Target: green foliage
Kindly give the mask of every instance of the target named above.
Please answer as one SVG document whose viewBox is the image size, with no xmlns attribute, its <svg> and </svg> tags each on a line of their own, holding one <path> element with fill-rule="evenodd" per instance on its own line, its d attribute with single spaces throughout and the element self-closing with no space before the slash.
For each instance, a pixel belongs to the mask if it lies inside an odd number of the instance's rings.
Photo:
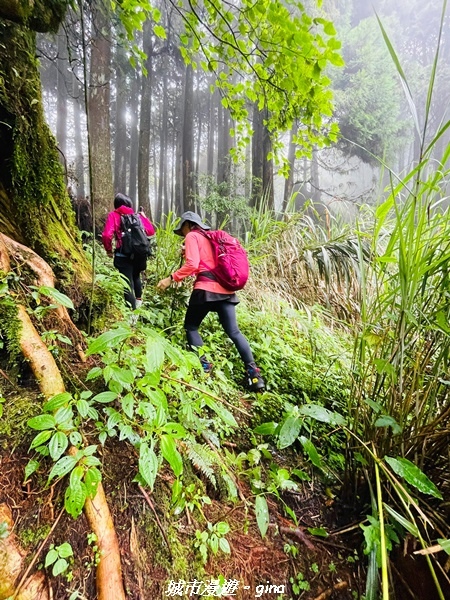
<svg viewBox="0 0 450 600">
<path fill-rule="evenodd" d="M 411 134 L 407 130 L 408 121 L 402 115 L 403 109 L 401 93 L 395 68 L 383 43 L 375 17 L 364 20 L 343 35 L 344 42 L 343 55 L 346 65 L 342 72 L 336 70 L 334 81 L 336 104 L 336 114 L 343 139 L 339 143 L 350 154 L 355 154 L 366 162 L 376 162 L 374 157 L 390 160 L 394 158 L 396 150 L 403 146 Z"/>
<path fill-rule="evenodd" d="M 226 554 L 230 554 L 230 546 L 228 541 L 225 536 L 231 530 L 227 522 L 218 522 L 214 524 L 208 522 L 207 529 L 203 531 L 196 530 L 195 535 L 196 539 L 194 543 L 194 547 L 197 548 L 201 556 L 203 563 L 206 564 L 208 557 L 208 552 L 211 551 L 215 556 L 220 551 Z"/>
<path fill-rule="evenodd" d="M 337 139 L 337 125 L 331 121 L 332 109 L 332 95 L 328 87 L 330 82 L 325 73 L 327 65 L 343 66 L 343 62 L 339 52 L 340 46 L 333 24 L 321 16 L 308 15 L 300 3 L 291 0 L 287 5 L 271 0 L 254 4 L 246 0 L 241 6 L 232 6 L 220 3 L 192 4 L 178 7 L 186 30 L 180 37 L 180 50 L 185 62 L 215 75 L 215 87 L 221 91 L 223 106 L 229 110 L 237 125 L 230 133 L 236 137 L 238 152 L 249 142 L 251 131 L 249 105 L 268 110 L 267 127 L 273 138 L 274 152 L 276 156 L 281 145 L 277 137 L 279 133 L 290 129 L 295 118 L 303 122 L 296 139 L 299 154 L 309 154 L 314 146 L 328 144 Z M 125 28 L 128 39 L 132 38 L 135 30 L 141 30 L 145 20 L 150 17 L 155 24 L 153 31 L 162 40 L 168 35 L 160 23 L 161 12 L 149 2 L 135 1 L 125 3 L 113 3 Z M 280 156 L 285 173 L 289 163 Z"/>
<path fill-rule="evenodd" d="M 71 579 L 70 573 L 66 573 L 70 566 L 70 561 L 73 560 L 73 551 L 71 545 L 67 542 L 65 542 L 57 547 L 53 543 L 46 555 L 44 566 L 47 569 L 52 566 L 52 575 L 55 577 L 65 573 L 68 580 Z"/>
<path fill-rule="evenodd" d="M 251 210 L 248 204 L 248 200 L 243 194 L 238 194 L 235 190 L 240 189 L 244 186 L 245 182 L 239 181 L 235 181 L 236 177 L 235 175 L 226 181 L 217 184 L 213 176 L 203 176 L 199 178 L 200 193 L 197 199 L 200 205 L 205 211 L 218 215 L 220 221 L 224 218 L 229 222 L 228 227 L 237 219 L 247 221 L 250 216 Z M 220 227 L 225 226 L 225 223 L 220 223 Z"/>
<path fill-rule="evenodd" d="M 0 277 L 0 350 L 7 350 L 9 363 L 13 365 L 20 355 L 21 351 L 19 341 L 21 325 L 17 315 L 18 311 L 15 299 L 10 289 L 10 285 L 15 286 L 16 280 L 13 275 Z"/>
</svg>

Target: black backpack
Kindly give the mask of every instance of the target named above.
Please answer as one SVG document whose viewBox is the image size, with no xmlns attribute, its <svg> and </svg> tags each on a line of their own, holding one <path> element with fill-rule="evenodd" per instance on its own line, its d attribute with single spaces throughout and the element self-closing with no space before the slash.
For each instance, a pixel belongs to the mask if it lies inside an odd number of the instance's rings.
<svg viewBox="0 0 450 600">
<path fill-rule="evenodd" d="M 121 244 L 119 252 L 130 258 L 139 257 L 147 257 L 151 255 L 150 247 L 150 243 L 143 226 L 140 217 L 136 214 L 127 214 L 125 215 L 121 215 L 121 231 L 122 233 Z"/>
</svg>

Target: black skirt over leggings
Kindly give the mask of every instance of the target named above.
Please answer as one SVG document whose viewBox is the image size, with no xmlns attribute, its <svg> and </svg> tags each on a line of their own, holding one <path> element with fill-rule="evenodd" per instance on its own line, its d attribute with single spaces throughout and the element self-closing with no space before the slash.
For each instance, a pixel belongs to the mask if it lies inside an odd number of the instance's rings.
<svg viewBox="0 0 450 600">
<path fill-rule="evenodd" d="M 254 362 L 253 355 L 247 340 L 244 335 L 240 332 L 236 318 L 236 305 L 239 301 L 236 294 L 228 295 L 214 293 L 202 290 L 194 290 L 191 296 L 188 308 L 185 317 L 184 326 L 189 346 L 193 348 L 199 348 L 203 345 L 203 341 L 198 331 L 200 325 L 209 312 L 217 312 L 219 321 L 225 332 L 235 345 L 243 361 L 246 365 Z"/>
</svg>

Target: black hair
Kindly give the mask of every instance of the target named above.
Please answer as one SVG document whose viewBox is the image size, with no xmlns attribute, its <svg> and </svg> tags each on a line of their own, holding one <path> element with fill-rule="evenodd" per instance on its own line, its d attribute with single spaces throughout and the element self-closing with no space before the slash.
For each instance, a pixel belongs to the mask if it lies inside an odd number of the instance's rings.
<svg viewBox="0 0 450 600">
<path fill-rule="evenodd" d="M 121 206 L 126 206 L 130 208 L 133 208 L 131 199 L 127 196 L 125 194 L 119 193 L 115 195 L 114 202 L 114 208 L 116 209 L 120 207 Z"/>
</svg>

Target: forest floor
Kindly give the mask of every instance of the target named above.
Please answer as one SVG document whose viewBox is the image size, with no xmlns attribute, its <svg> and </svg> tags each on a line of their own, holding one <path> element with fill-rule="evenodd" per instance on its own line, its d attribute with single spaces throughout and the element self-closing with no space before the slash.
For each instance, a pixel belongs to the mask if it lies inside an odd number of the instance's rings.
<svg viewBox="0 0 450 600">
<path fill-rule="evenodd" d="M 240 482 L 240 500 L 234 503 L 223 500 L 219 491 L 206 482 L 205 491 L 212 501 L 202 506 L 202 519 L 196 510 L 184 511 L 175 517 L 169 509 L 173 476 L 169 470 L 160 472 L 153 493 L 146 492 L 134 481 L 136 461 L 134 450 L 110 439 L 100 451 L 104 476 L 103 482 L 119 540 L 126 593 L 129 600 L 157 600 L 169 597 L 200 598 L 215 598 L 214 583 L 217 579 L 228 586 L 228 592 L 221 597 L 243 600 L 257 597 L 276 600 L 360 600 L 364 599 L 367 563 L 363 553 L 363 535 L 360 526 L 366 514 L 359 512 L 366 503 L 344 500 L 341 489 L 328 489 L 319 479 L 303 482 L 298 491 L 283 492 L 278 501 L 269 497 L 270 524 L 266 536 L 262 538 L 256 523 L 251 491 L 244 483 Z M 73 551 L 69 568 L 63 575 L 47 577 L 52 600 L 96 600 L 95 577 L 96 547 L 83 514 L 75 520 L 64 511 L 64 480 L 48 485 L 44 476 L 35 475 L 24 484 L 24 469 L 30 458 L 28 450 L 33 434 L 26 426 L 27 419 L 36 414 L 36 404 L 42 402 L 39 391 L 30 380 L 24 393 L 23 382 L 20 392 L 5 379 L 3 383 L 4 411 L 0 429 L 0 505 L 6 504 L 12 513 L 17 544 L 26 555 L 25 567 L 33 561 L 33 569 L 43 569 L 46 555 L 51 546 L 69 542 Z M 392 571 L 395 582 L 395 600 L 433 600 L 437 598 L 424 561 L 409 564 L 399 549 Z M 212 523 L 224 521 L 231 527 L 227 537 L 232 553 L 209 553 L 207 562 L 203 563 L 195 546 L 196 532 L 205 529 L 205 521 Z M 283 503 L 295 513 L 297 524 L 284 516 Z M 325 529 L 327 538 L 316 534 Z"/>
</svg>

